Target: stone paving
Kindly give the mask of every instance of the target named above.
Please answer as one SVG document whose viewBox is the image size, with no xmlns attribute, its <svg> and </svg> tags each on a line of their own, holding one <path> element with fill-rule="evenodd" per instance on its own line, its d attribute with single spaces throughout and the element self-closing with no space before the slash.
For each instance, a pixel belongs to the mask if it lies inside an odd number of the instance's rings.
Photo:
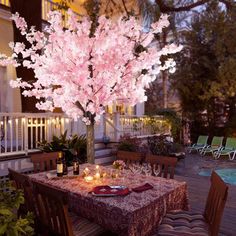
<svg viewBox="0 0 236 236">
<path fill-rule="evenodd" d="M 220 159 L 215 159 L 210 155 L 206 156 L 202 156 L 198 153 L 188 154 L 186 151 L 186 155 L 185 159 L 179 161 L 176 170 L 176 174 L 186 176 L 194 176 L 198 175 L 199 172 L 204 169 L 210 169 L 212 170 L 220 168 L 236 168 L 236 160 L 231 161 L 226 157 L 220 157 Z"/>
</svg>

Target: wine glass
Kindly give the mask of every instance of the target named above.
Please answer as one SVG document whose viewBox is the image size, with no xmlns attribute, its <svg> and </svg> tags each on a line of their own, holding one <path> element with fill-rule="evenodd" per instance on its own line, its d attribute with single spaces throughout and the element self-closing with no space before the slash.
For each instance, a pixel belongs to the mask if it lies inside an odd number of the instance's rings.
<svg viewBox="0 0 236 236">
<path fill-rule="evenodd" d="M 144 163 L 142 166 L 142 172 L 147 176 L 151 176 L 152 174 L 152 168 L 150 163 Z"/>
<path fill-rule="evenodd" d="M 141 166 L 139 164 L 133 163 L 129 165 L 129 169 L 130 169 L 132 173 L 136 174 L 140 174 L 142 171 Z"/>
<path fill-rule="evenodd" d="M 157 164 L 158 165 L 154 165 L 153 168 L 153 172 L 155 176 L 159 176 L 159 175 L 161 171 L 161 166 Z"/>
</svg>

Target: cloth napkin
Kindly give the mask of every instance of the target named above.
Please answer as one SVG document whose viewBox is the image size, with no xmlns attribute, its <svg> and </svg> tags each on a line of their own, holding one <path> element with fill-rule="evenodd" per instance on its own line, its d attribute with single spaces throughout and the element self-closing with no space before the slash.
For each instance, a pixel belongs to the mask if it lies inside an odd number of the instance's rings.
<svg viewBox="0 0 236 236">
<path fill-rule="evenodd" d="M 138 193 L 141 192 L 151 189 L 153 189 L 153 186 L 148 183 L 145 184 L 137 187 L 136 187 L 132 189 L 133 191 Z"/>
<path fill-rule="evenodd" d="M 131 191 L 127 188 L 113 188 L 107 185 L 103 186 L 97 186 L 93 188 L 92 192 L 97 195 L 104 195 L 108 194 L 106 195 L 113 194 L 119 196 L 124 196 L 129 194 L 130 192 Z"/>
</svg>

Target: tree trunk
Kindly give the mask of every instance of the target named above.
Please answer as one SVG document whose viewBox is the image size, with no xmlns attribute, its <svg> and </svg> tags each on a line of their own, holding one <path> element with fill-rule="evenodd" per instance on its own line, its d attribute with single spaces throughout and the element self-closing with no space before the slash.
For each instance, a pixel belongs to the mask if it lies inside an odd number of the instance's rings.
<svg viewBox="0 0 236 236">
<path fill-rule="evenodd" d="M 94 164 L 95 162 L 95 158 L 94 141 L 94 124 L 92 121 L 91 124 L 86 126 L 87 130 L 87 159 L 88 163 Z"/>
<path fill-rule="evenodd" d="M 165 110 L 168 106 L 168 83 L 167 85 L 168 79 L 168 72 L 167 70 L 163 70 L 161 74 L 162 78 L 162 82 L 163 96 L 163 107 Z M 167 40 L 168 32 L 170 32 L 164 29 L 162 35 L 161 40 L 160 44 L 161 42 L 161 48 L 163 48 L 168 44 Z"/>
<path fill-rule="evenodd" d="M 35 26 L 37 31 L 42 29 L 41 10 L 42 6 L 41 5 L 41 0 L 10 0 L 11 10 L 13 14 L 17 12 L 18 12 L 21 17 L 24 17 L 29 27 L 31 26 Z M 37 99 L 34 97 L 26 97 L 22 95 L 22 92 L 25 90 L 21 88 L 21 93 L 22 112 L 39 112 L 39 111 L 35 106 Z M 28 69 L 21 66 L 20 66 L 16 68 L 16 73 L 18 78 L 22 78 L 23 80 L 27 82 L 31 81 L 35 81 L 35 78 L 34 73 L 32 69 Z M 14 23 L 13 22 L 14 42 L 21 42 L 25 43 L 26 47 L 29 47 L 29 44 L 25 37 L 21 35 L 19 30 L 16 27 Z"/>
<path fill-rule="evenodd" d="M 165 110 L 168 106 L 168 87 L 167 83 L 168 79 L 168 75 L 167 73 L 169 72 L 165 71 L 162 71 L 162 81 L 163 97 L 163 107 Z"/>
</svg>

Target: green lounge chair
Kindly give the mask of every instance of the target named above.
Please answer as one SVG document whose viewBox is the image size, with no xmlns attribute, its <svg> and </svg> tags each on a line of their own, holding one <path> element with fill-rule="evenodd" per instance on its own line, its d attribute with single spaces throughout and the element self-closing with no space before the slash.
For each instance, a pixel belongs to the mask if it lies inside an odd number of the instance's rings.
<svg viewBox="0 0 236 236">
<path fill-rule="evenodd" d="M 207 146 L 207 144 L 208 136 L 200 135 L 198 138 L 197 143 L 196 143 L 189 147 L 188 148 L 189 153 L 191 153 L 193 151 L 197 151 L 201 150 Z"/>
<path fill-rule="evenodd" d="M 201 149 L 200 152 L 201 155 L 205 155 L 207 153 L 211 153 L 213 156 L 215 151 L 216 152 L 220 150 L 221 148 L 222 150 L 222 146 L 223 138 L 225 137 L 214 136 L 212 140 L 211 145 L 206 146 L 206 147 Z"/>
<path fill-rule="evenodd" d="M 235 158 L 236 152 L 236 138 L 227 138 L 225 146 L 223 147 L 219 150 L 215 152 L 214 151 L 214 155 L 216 159 L 220 158 L 220 156 L 228 155 L 229 156 L 229 160 L 233 160 Z"/>
</svg>

